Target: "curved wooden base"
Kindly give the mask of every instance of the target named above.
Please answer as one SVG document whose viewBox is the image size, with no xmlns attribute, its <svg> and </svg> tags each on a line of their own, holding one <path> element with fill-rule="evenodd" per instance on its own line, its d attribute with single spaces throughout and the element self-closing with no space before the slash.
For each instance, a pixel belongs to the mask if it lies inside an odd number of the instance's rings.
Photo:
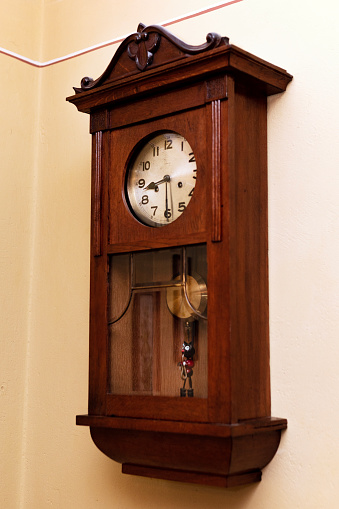
<svg viewBox="0 0 339 509">
<path fill-rule="evenodd" d="M 287 425 L 287 420 L 268 418 L 226 425 L 214 424 L 187 423 L 170 421 L 151 421 L 139 419 L 127 419 L 108 417 L 78 416 L 77 424 L 90 425 L 92 439 L 99 449 L 113 460 L 122 463 L 122 471 L 125 473 L 163 479 L 227 487 L 261 481 L 261 469 L 269 463 L 275 454 L 279 445 L 281 432 Z"/>
<path fill-rule="evenodd" d="M 122 464 L 122 472 L 128 474 L 180 482 L 200 484 L 227 488 L 230 487 L 234 487 L 255 482 L 259 482 L 261 479 L 261 470 L 239 474 L 225 476 L 207 473 L 186 471 L 147 467 L 136 465 Z"/>
</svg>

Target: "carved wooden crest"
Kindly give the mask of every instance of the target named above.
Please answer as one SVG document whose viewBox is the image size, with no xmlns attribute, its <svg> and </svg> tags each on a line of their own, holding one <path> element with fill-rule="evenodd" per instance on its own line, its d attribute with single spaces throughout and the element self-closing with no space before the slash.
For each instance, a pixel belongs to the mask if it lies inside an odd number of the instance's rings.
<svg viewBox="0 0 339 509">
<path fill-rule="evenodd" d="M 139 70 L 144 71 L 148 65 L 151 65 L 153 60 L 153 55 L 157 50 L 160 44 L 160 35 L 154 32 L 150 34 L 144 32 L 135 36 L 135 40 L 129 43 L 127 48 L 127 52 L 130 58 L 135 61 L 136 65 Z"/>
<path fill-rule="evenodd" d="M 104 73 L 96 80 L 88 77 L 84 77 L 81 82 L 81 88 L 74 88 L 75 92 L 78 93 L 98 87 L 109 82 L 117 80 L 161 65 L 205 52 L 219 46 L 228 44 L 228 38 L 222 37 L 215 33 L 209 33 L 206 37 L 206 43 L 196 46 L 189 45 L 177 38 L 160 26 L 151 26 L 147 27 L 143 24 L 139 24 L 137 32 L 129 36 L 122 42 Z"/>
</svg>

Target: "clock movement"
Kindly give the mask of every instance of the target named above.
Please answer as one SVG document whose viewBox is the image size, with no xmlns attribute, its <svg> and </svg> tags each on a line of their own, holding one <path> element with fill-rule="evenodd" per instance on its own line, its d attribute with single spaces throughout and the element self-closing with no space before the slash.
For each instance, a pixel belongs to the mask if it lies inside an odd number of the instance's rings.
<svg viewBox="0 0 339 509">
<path fill-rule="evenodd" d="M 269 351 L 267 184 L 267 96 L 283 92 L 292 78 L 287 72 L 230 44 L 227 38 L 211 33 L 200 47 L 187 45 L 161 27 L 139 25 L 138 30 L 123 41 L 103 74 L 97 79 L 84 78 L 69 100 L 81 111 L 89 114 L 92 139 L 92 179 L 89 386 L 88 415 L 77 415 L 77 424 L 89 426 L 92 438 L 98 448 L 111 458 L 122 463 L 122 472 L 164 479 L 228 487 L 261 480 L 261 469 L 269 463 L 278 448 L 281 432 L 287 425 L 286 419 L 271 417 Z"/>
</svg>

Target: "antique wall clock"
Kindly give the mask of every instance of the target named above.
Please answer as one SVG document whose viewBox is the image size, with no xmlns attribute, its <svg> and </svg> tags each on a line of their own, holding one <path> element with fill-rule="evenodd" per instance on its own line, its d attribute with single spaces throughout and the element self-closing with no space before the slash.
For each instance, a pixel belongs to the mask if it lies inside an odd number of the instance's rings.
<svg viewBox="0 0 339 509">
<path fill-rule="evenodd" d="M 284 91 L 292 77 L 283 70 L 229 44 L 229 39 L 210 33 L 202 46 L 188 46 L 160 27 L 139 25 L 138 30 L 123 41 L 106 70 L 96 81 L 86 77 L 68 100 L 82 112 L 89 113 L 92 138 L 92 189 L 89 402 L 88 415 L 77 416 L 77 424 L 89 426 L 93 440 L 99 449 L 122 465 L 123 472 L 165 479 L 223 486 L 233 486 L 260 480 L 261 470 L 273 457 L 279 445 L 281 431 L 287 427 L 287 419 L 271 417 L 268 312 L 267 177 L 267 96 Z"/>
</svg>

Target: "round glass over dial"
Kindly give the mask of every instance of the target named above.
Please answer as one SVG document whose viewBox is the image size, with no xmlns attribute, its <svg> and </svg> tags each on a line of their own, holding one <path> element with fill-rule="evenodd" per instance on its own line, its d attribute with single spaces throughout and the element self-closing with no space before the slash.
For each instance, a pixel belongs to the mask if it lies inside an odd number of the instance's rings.
<svg viewBox="0 0 339 509">
<path fill-rule="evenodd" d="M 184 137 L 177 133 L 171 132 L 163 132 L 147 140 L 132 160 L 127 173 L 126 192 L 131 209 L 135 216 L 144 224 L 155 227 L 167 225 L 173 222 L 184 212 L 192 197 L 196 183 L 197 173 L 197 168 L 194 154 L 190 145 Z"/>
</svg>

